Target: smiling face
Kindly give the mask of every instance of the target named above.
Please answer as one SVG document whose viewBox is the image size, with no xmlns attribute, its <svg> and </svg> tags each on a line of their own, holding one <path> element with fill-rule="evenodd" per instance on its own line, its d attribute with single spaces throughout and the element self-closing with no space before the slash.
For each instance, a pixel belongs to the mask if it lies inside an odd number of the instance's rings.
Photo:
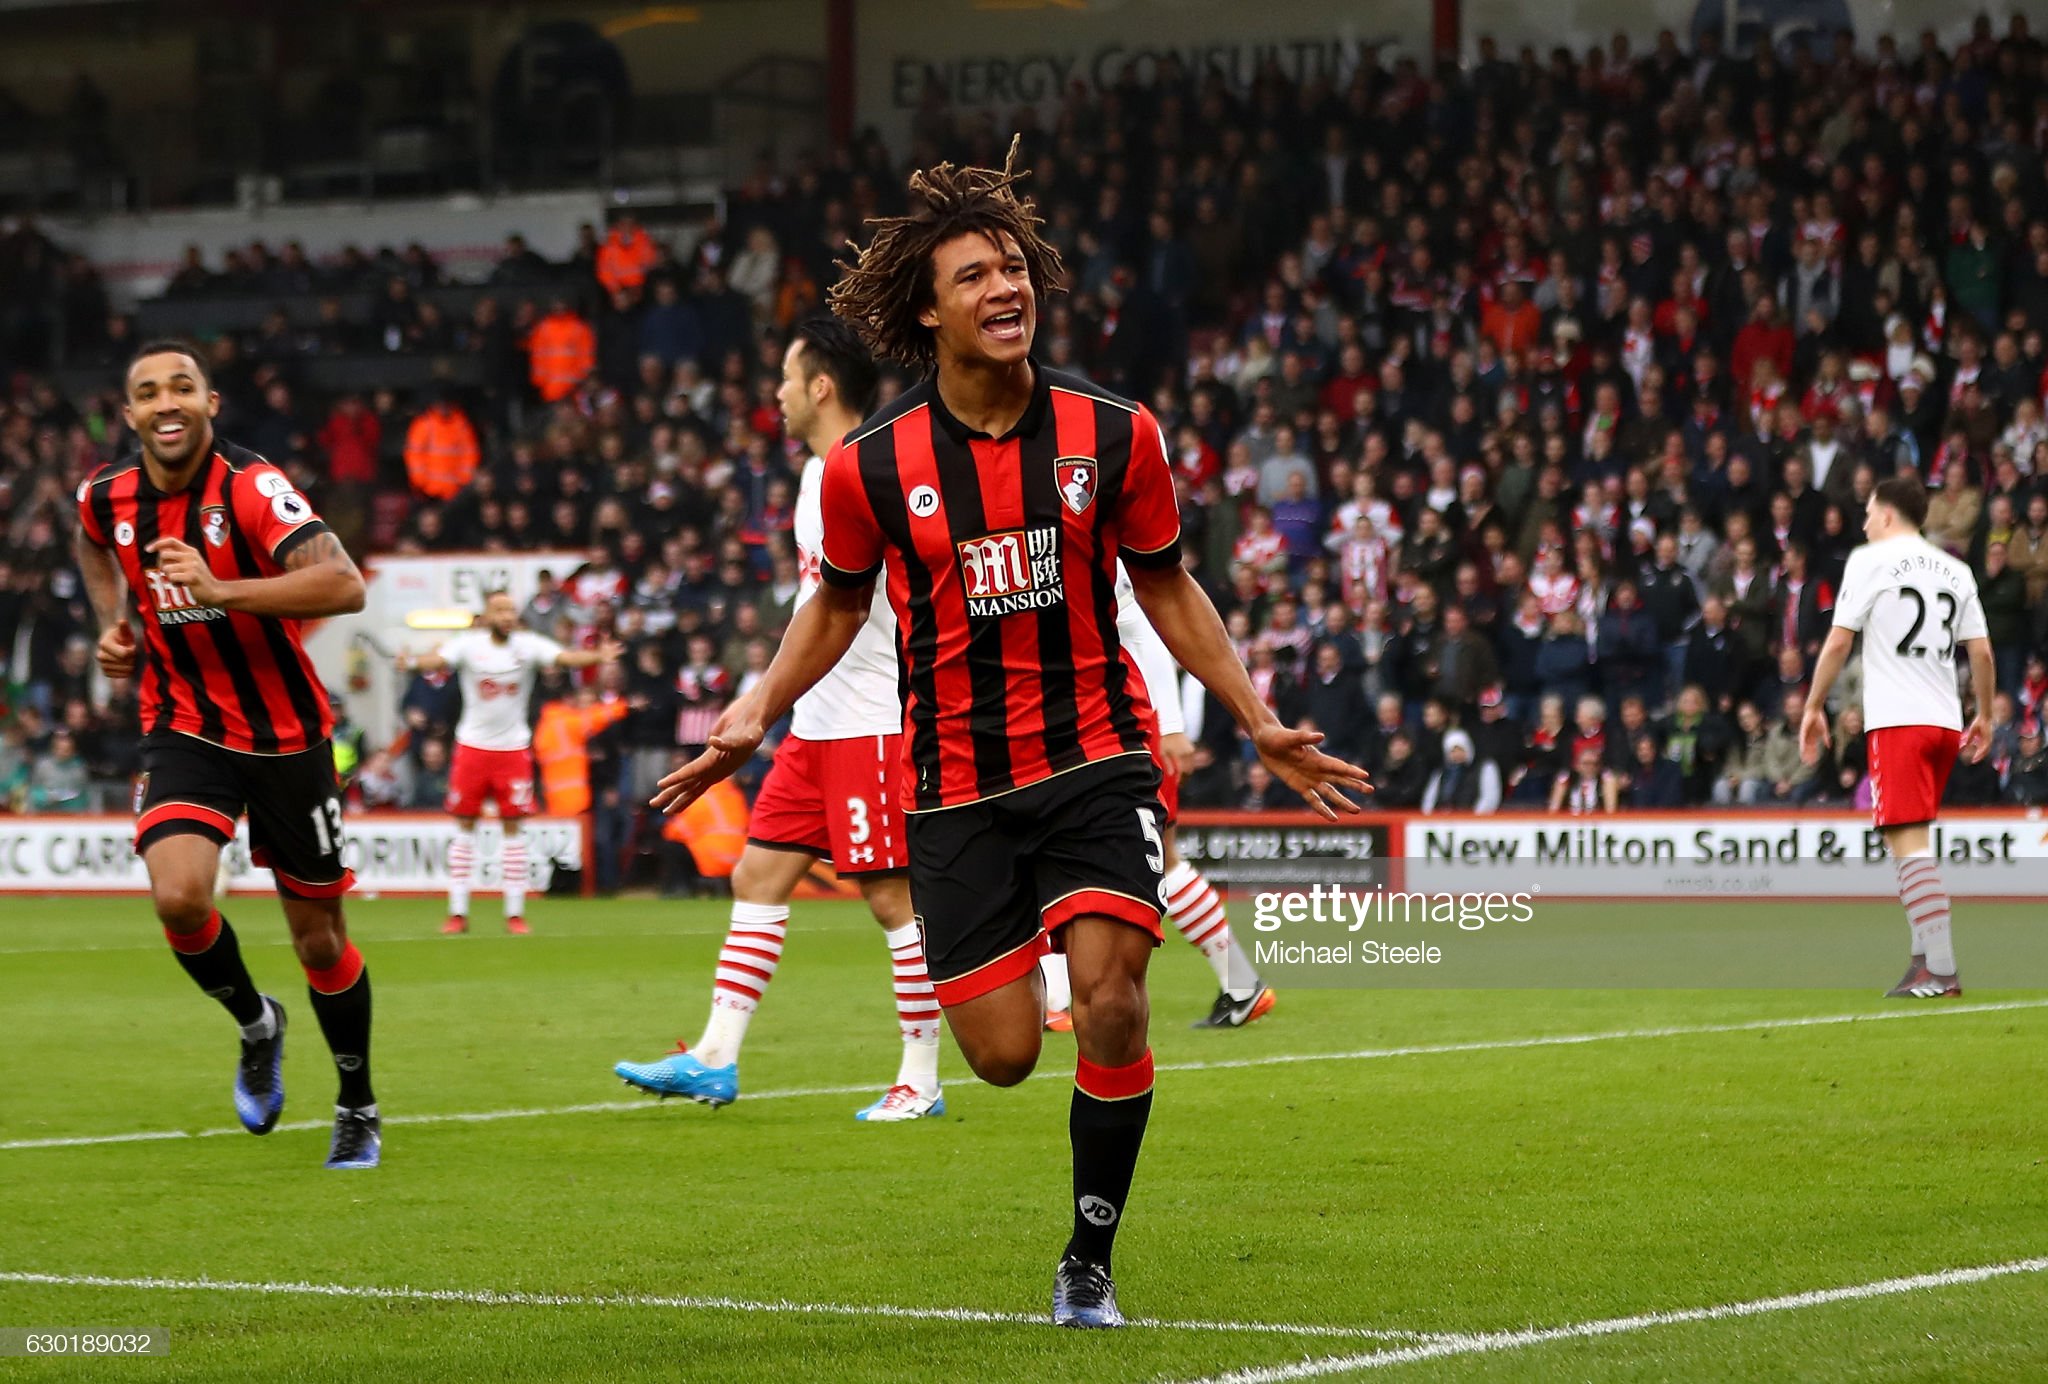
<svg viewBox="0 0 2048 1384">
<path fill-rule="evenodd" d="M 141 357 L 129 368 L 124 416 L 151 460 L 164 469 L 176 473 L 191 463 L 211 441 L 211 419 L 218 414 L 219 398 L 211 389 L 198 361 L 181 351 L 163 351 Z"/>
<path fill-rule="evenodd" d="M 919 313 L 919 323 L 933 330 L 938 359 L 1005 366 L 1022 363 L 1029 355 L 1037 324 L 1036 297 L 1026 260 L 1016 240 L 1006 233 L 969 232 L 939 244 L 931 256 L 933 302 Z"/>
</svg>

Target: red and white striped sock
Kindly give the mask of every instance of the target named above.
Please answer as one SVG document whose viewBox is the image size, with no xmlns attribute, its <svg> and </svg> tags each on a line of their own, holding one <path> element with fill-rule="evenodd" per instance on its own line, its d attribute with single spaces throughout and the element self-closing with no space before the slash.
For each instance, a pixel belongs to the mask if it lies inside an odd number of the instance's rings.
<svg viewBox="0 0 2048 1384">
<path fill-rule="evenodd" d="M 1950 927 L 1950 901 L 1934 857 L 1928 854 L 1903 857 L 1896 861 L 1899 894 L 1911 927 L 1913 953 L 1924 958 L 1928 970 L 1938 975 L 1951 976 L 1957 972 Z"/>
<path fill-rule="evenodd" d="M 447 863 L 449 878 L 449 911 L 452 916 L 466 917 L 469 911 L 475 855 L 475 833 L 473 829 L 458 829 L 448 848 Z"/>
<path fill-rule="evenodd" d="M 921 1095 L 930 1096 L 938 1091 L 937 1060 L 940 1031 L 940 1010 L 927 969 L 918 928 L 912 923 L 884 933 L 892 958 L 894 996 L 905 1050 L 896 1084 L 913 1086 Z"/>
<path fill-rule="evenodd" d="M 788 906 L 734 902 L 730 927 L 718 959 L 711 1012 L 702 1036 L 691 1052 L 707 1067 L 723 1067 L 736 1059 L 748 1024 L 778 966 L 787 932 Z"/>
<path fill-rule="evenodd" d="M 1209 962 L 1222 988 L 1241 1001 L 1257 993 L 1257 977 L 1230 930 L 1223 898 L 1192 864 L 1184 860 L 1165 876 L 1164 886 L 1168 915 L 1186 940 L 1197 948 Z"/>
<path fill-rule="evenodd" d="M 507 823 L 502 847 L 501 864 L 504 914 L 508 919 L 523 918 L 529 875 L 528 848 L 522 832 L 516 823 Z"/>
</svg>

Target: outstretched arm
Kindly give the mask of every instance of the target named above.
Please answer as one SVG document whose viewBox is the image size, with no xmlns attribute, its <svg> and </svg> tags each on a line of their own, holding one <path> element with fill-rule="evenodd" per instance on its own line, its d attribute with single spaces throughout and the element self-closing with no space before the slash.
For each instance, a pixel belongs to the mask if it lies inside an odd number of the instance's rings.
<svg viewBox="0 0 2048 1384">
<path fill-rule="evenodd" d="M 293 545 L 283 560 L 284 571 L 276 576 L 237 580 L 218 579 L 201 553 L 177 539 L 161 538 L 149 546 L 166 578 L 189 589 L 196 603 L 258 616 L 291 619 L 315 619 L 360 612 L 365 604 L 366 582 L 334 534 L 322 531 Z"/>
<path fill-rule="evenodd" d="M 795 701 L 828 673 L 851 647 L 870 613 L 873 582 L 852 589 L 827 582 L 794 614 L 776 656 L 753 691 L 731 703 L 715 725 L 703 754 L 662 779 L 650 805 L 667 814 L 681 811 L 717 782 L 731 775 L 756 751 L 767 729 L 789 711 Z"/>
<path fill-rule="evenodd" d="M 571 670 L 585 669 L 597 665 L 617 662 L 624 652 L 624 645 L 616 640 L 606 639 L 594 650 L 563 650 L 554 660 L 558 667 Z"/>
<path fill-rule="evenodd" d="M 1174 659 L 1214 694 L 1251 738 L 1267 768 L 1326 817 L 1360 810 L 1341 790 L 1370 791 L 1366 771 L 1320 752 L 1314 747 L 1325 738 L 1318 732 L 1287 729 L 1257 694 L 1212 604 L 1192 578 L 1176 564 L 1158 569 L 1127 564 L 1137 600 Z"/>
</svg>

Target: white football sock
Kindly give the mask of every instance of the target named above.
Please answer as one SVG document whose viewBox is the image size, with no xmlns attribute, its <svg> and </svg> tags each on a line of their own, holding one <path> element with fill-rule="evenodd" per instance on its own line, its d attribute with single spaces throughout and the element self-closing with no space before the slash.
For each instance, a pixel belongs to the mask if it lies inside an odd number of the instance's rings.
<svg viewBox="0 0 2048 1384">
<path fill-rule="evenodd" d="M 239 1025 L 241 1037 L 246 1041 L 266 1040 L 275 1036 L 277 1030 L 275 1006 L 266 998 L 263 1003 L 263 1011 L 258 1020 L 246 1025 Z"/>
<path fill-rule="evenodd" d="M 1186 940 L 1199 949 L 1217 977 L 1219 985 L 1233 1000 L 1243 1001 L 1258 993 L 1258 980 L 1248 957 L 1237 943 L 1228 924 L 1226 908 L 1220 895 L 1192 864 L 1184 860 L 1165 876 L 1163 891 L 1166 897 L 1168 915 Z"/>
<path fill-rule="evenodd" d="M 941 1020 L 939 1007 L 923 956 L 921 934 L 913 922 L 883 934 L 892 958 L 893 988 L 904 1049 L 896 1085 L 910 1085 L 924 1097 L 938 1094 L 937 1061 Z"/>
<path fill-rule="evenodd" d="M 905 1040 L 898 1074 L 893 1085 L 909 1085 L 924 1097 L 936 1096 L 940 1089 L 938 1071 L 939 1039 L 935 1032 L 929 1039 Z"/>
<path fill-rule="evenodd" d="M 691 1052 L 705 1067 L 720 1068 L 736 1060 L 747 1026 L 778 966 L 787 930 L 788 906 L 736 902 L 732 905 L 730 927 L 718 959 L 711 1012 L 703 1033 Z"/>
<path fill-rule="evenodd" d="M 1922 956 L 1929 971 L 1939 976 L 1954 976 L 1956 968 L 1951 932 L 1949 897 L 1941 878 L 1937 862 L 1931 853 L 1902 857 L 1896 861 L 1899 896 L 1908 916 L 1914 954 Z"/>
<path fill-rule="evenodd" d="M 448 848 L 447 865 L 449 876 L 449 911 L 452 916 L 466 917 L 469 911 L 476 839 L 474 829 L 458 829 Z"/>
<path fill-rule="evenodd" d="M 1066 1011 L 1070 1009 L 1072 998 L 1067 959 L 1063 953 L 1048 953 L 1040 961 L 1045 987 L 1047 1013 Z"/>
<path fill-rule="evenodd" d="M 502 847 L 501 866 L 504 914 L 507 919 L 524 918 L 528 879 L 528 849 L 523 834 L 516 823 L 507 823 Z"/>
</svg>

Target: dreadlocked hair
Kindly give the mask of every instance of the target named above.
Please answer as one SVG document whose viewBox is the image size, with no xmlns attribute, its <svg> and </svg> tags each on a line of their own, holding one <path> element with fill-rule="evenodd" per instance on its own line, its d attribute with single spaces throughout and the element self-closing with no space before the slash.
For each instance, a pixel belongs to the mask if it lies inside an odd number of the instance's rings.
<svg viewBox="0 0 2048 1384">
<path fill-rule="evenodd" d="M 979 233 L 998 243 L 1005 234 L 1016 241 L 1038 297 L 1065 289 L 1065 269 L 1059 253 L 1038 231 L 1043 224 L 1032 199 L 1018 196 L 1015 186 L 1030 173 L 1014 167 L 1022 145 L 1020 135 L 1014 136 L 1002 169 L 958 167 L 948 161 L 912 173 L 907 181 L 912 210 L 905 216 L 870 219 L 874 234 L 864 249 L 849 242 L 855 260 L 837 262 L 841 277 L 828 293 L 831 308 L 840 318 L 854 325 L 875 355 L 929 372 L 936 368 L 935 332 L 917 319 L 936 300 L 932 255 L 938 246 L 962 234 Z"/>
</svg>

